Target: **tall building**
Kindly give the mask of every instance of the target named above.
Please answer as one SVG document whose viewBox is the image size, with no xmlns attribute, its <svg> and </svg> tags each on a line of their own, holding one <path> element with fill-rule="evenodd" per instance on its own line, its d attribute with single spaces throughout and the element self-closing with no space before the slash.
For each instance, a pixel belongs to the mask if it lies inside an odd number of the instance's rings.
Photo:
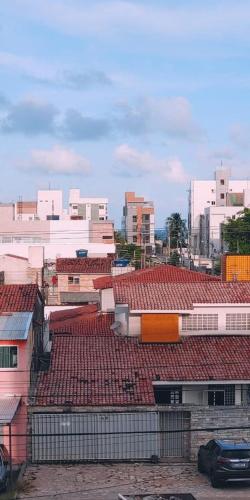
<svg viewBox="0 0 250 500">
<path fill-rule="evenodd" d="M 80 197 L 80 189 L 70 189 L 69 200 L 69 214 L 71 219 L 75 219 L 95 221 L 104 221 L 108 219 L 108 199 L 106 198 Z"/>
<path fill-rule="evenodd" d="M 75 257 L 77 249 L 86 249 L 91 257 L 101 257 L 115 253 L 114 236 L 114 223 L 108 219 L 107 210 L 108 199 L 104 198 L 80 198 L 80 190 L 70 190 L 69 210 L 63 208 L 63 194 L 61 190 L 39 190 L 36 201 L 25 201 L 20 198 L 16 203 L 0 203 L 0 255 L 11 254 L 26 258 L 28 257 L 29 246 L 43 246 L 45 259 L 54 259 L 58 257 Z"/>
<path fill-rule="evenodd" d="M 230 180 L 230 168 L 221 168 L 216 170 L 214 180 L 194 180 L 191 182 L 189 199 L 189 213 L 188 222 L 191 254 L 195 256 L 199 255 L 210 258 L 226 249 L 221 237 L 221 230 L 222 224 L 227 222 L 228 219 L 234 216 L 245 208 L 250 208 L 250 181 L 246 180 Z"/>
<path fill-rule="evenodd" d="M 125 192 L 125 204 L 123 208 L 122 230 L 128 243 L 133 243 L 139 246 L 154 246 L 155 219 L 154 212 L 154 205 L 152 201 L 147 201 L 142 197 L 136 196 L 134 192 Z"/>
</svg>

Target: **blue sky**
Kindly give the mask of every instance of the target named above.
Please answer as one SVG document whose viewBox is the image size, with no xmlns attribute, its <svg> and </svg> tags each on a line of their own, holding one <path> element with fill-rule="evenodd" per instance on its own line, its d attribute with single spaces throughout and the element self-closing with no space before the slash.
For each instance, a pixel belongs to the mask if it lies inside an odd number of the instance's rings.
<svg viewBox="0 0 250 500">
<path fill-rule="evenodd" d="M 226 1 L 212 0 L 137 0 L 133 1 L 81 0 L 0 0 L 0 157 L 1 173 L 0 200 L 5 201 L 35 197 L 37 189 L 50 187 L 63 189 L 66 195 L 69 188 L 79 186 L 83 195 L 108 196 L 110 203 L 110 216 L 114 218 L 119 226 L 125 190 L 132 190 L 155 201 L 158 227 L 162 227 L 164 219 L 173 211 L 187 212 L 187 192 L 190 178 L 211 178 L 214 170 L 221 163 L 232 168 L 233 178 L 249 177 L 250 128 L 250 0 Z"/>
</svg>

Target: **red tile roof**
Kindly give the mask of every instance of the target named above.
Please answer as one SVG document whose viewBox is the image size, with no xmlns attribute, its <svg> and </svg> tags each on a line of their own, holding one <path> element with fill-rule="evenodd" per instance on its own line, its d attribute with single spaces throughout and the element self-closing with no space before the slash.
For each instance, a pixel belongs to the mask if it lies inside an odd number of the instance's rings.
<svg viewBox="0 0 250 500">
<path fill-rule="evenodd" d="M 88 313 L 86 312 L 79 315 L 71 316 L 71 318 L 66 319 L 62 321 L 50 321 L 50 331 L 52 331 L 56 334 L 63 334 L 79 336 L 111 336 L 112 333 L 110 329 L 111 324 L 114 322 L 114 315 L 110 313 L 111 314 L 106 314 Z"/>
<path fill-rule="evenodd" d="M 0 285 L 0 312 L 33 312 L 39 290 L 37 285 L 33 284 L 15 285 Z"/>
<path fill-rule="evenodd" d="M 97 313 L 97 304 L 90 304 L 79 307 L 77 307 L 70 309 L 61 309 L 57 311 L 50 312 L 50 329 L 52 330 L 56 328 L 61 326 L 64 322 L 68 320 L 73 321 L 78 321 L 84 318 L 92 315 Z"/>
<path fill-rule="evenodd" d="M 183 339 L 181 343 L 175 344 L 141 344 L 137 339 L 117 337 L 112 333 L 106 336 L 89 334 L 73 335 L 55 335 L 53 342 L 50 368 L 48 373 L 40 373 L 37 389 L 36 404 L 48 406 L 53 405 L 98 406 L 133 405 L 155 405 L 152 381 L 182 381 L 241 380 L 250 381 L 250 336 L 214 336 L 190 337 Z"/>
<path fill-rule="evenodd" d="M 216 282 L 220 281 L 220 278 L 202 273 L 164 264 L 150 268 L 131 272 L 116 276 L 117 277 L 101 277 L 94 280 L 94 285 L 96 289 L 112 288 L 113 283 L 123 282 L 136 283 L 163 283 L 167 282 L 176 283 L 201 282 Z"/>
<path fill-rule="evenodd" d="M 56 264 L 56 269 L 57 273 L 64 273 L 93 274 L 110 274 L 111 272 L 112 259 L 107 257 L 105 258 L 90 258 L 61 258 L 57 259 Z"/>
<path fill-rule="evenodd" d="M 219 282 L 195 283 L 133 283 L 121 282 L 113 282 L 115 301 L 117 303 L 129 304 L 130 310 L 189 310 L 193 309 L 193 305 L 199 303 L 210 304 L 227 303 L 232 304 L 239 303 L 250 304 L 250 282 L 226 283 Z"/>
</svg>

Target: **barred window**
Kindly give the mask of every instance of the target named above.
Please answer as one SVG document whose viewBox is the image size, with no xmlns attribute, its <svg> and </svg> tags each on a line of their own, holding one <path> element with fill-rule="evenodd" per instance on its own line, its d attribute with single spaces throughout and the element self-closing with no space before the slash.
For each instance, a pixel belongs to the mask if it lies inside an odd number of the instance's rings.
<svg viewBox="0 0 250 500">
<path fill-rule="evenodd" d="M 250 314 L 244 313 L 241 313 L 237 314 L 226 314 L 226 330 L 250 330 Z"/>
<path fill-rule="evenodd" d="M 220 406 L 235 405 L 235 385 L 225 385 L 227 386 L 219 385 L 211 385 L 208 389 L 208 405 L 211 406 Z"/>
<path fill-rule="evenodd" d="M 209 330 L 218 330 L 218 314 L 193 314 L 191 315 L 182 317 L 182 331 L 188 331 Z"/>
<path fill-rule="evenodd" d="M 17 366 L 17 347 L 15 346 L 1 346 L 0 349 L 0 368 L 16 368 Z"/>
</svg>

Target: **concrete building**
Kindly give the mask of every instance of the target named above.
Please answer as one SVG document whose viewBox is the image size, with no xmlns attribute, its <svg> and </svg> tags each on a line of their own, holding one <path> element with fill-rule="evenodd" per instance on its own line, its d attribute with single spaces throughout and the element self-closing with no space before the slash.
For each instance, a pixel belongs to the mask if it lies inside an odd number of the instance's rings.
<svg viewBox="0 0 250 500">
<path fill-rule="evenodd" d="M 197 312 L 192 309 L 195 300 L 205 300 L 204 308 L 213 307 L 212 301 L 221 309 L 228 307 L 230 302 L 234 309 L 233 314 L 242 306 L 249 311 L 249 287 L 239 284 L 223 284 L 219 282 L 171 283 L 168 287 L 163 283 L 152 293 L 152 283 L 136 283 L 136 291 L 130 283 L 120 281 L 115 290 L 116 306 L 123 307 L 126 302 L 128 309 L 127 317 L 132 318 L 133 314 L 141 316 L 141 330 L 135 334 L 135 323 L 129 321 L 126 333 L 116 331 L 117 319 L 113 313 L 103 314 L 86 310 L 85 317 L 83 311 L 63 312 L 57 314 L 50 326 L 53 333 L 51 361 L 47 372 L 40 373 L 34 404 L 30 408 L 32 431 L 32 461 L 43 463 L 57 461 L 151 460 L 153 455 L 163 459 L 196 459 L 199 446 L 214 437 L 249 440 L 250 434 L 248 423 L 250 415 L 249 403 L 250 399 L 249 358 L 250 339 L 249 330 L 239 333 L 239 327 L 227 329 L 222 325 L 219 333 L 210 324 L 209 318 L 204 316 L 200 322 L 193 318 L 191 322 L 194 328 L 181 329 L 179 336 L 173 335 L 176 324 L 173 319 L 177 311 L 184 318 Z M 62 446 L 56 447 L 56 435 L 63 428 Z M 224 304 L 218 304 L 223 286 L 229 290 L 224 299 Z M 171 321 L 162 321 L 162 316 L 172 316 Z M 195 289 L 191 297 L 188 286 Z M 234 302 L 242 291 L 239 303 Z M 78 431 L 77 440 L 71 438 Z"/>
<path fill-rule="evenodd" d="M 123 230 L 127 243 L 133 243 L 139 246 L 154 247 L 155 220 L 154 209 L 154 205 L 152 201 L 147 201 L 142 197 L 136 196 L 134 192 L 125 192 L 125 204 L 123 208 L 122 230 Z"/>
<path fill-rule="evenodd" d="M 93 221 L 106 221 L 108 218 L 108 198 L 90 197 L 80 197 L 80 189 L 70 189 L 69 196 L 69 214 L 71 219 L 77 219 Z"/>
<path fill-rule="evenodd" d="M 98 217 L 94 214 L 98 213 L 95 204 L 92 213 L 93 217 L 83 218 L 83 216 L 73 216 L 63 209 L 63 204 L 62 191 L 56 190 L 38 191 L 37 202 L 29 202 L 19 201 L 15 204 L 0 204 L 0 255 L 7 254 L 12 254 L 27 258 L 28 256 L 28 248 L 31 246 L 44 246 L 44 259 L 56 259 L 56 257 L 76 257 L 76 250 L 84 248 L 88 250 L 89 256 L 96 257 L 101 257 L 115 253 L 114 236 L 114 229 L 113 222 L 107 220 L 107 198 L 105 208 L 99 208 Z"/>
<path fill-rule="evenodd" d="M 27 434 L 28 428 L 27 413 L 31 384 L 35 377 L 34 373 L 39 370 L 39 360 L 43 350 L 43 302 L 42 297 L 36 285 L 2 285 L 0 289 L 0 376 L 1 380 L 0 389 L 0 442 L 5 444 L 11 457 L 13 466 L 26 461 L 28 443 Z"/>
<path fill-rule="evenodd" d="M 188 222 L 191 253 L 193 257 L 198 256 L 202 256 L 208 258 L 215 256 L 221 252 L 223 243 L 221 237 L 221 225 L 244 208 L 250 208 L 250 181 L 246 180 L 234 180 L 230 179 L 230 170 L 226 168 L 221 168 L 216 170 L 214 180 L 194 180 L 191 182 L 189 199 L 189 213 Z"/>
<path fill-rule="evenodd" d="M 96 278 L 111 276 L 111 272 L 112 258 L 87 258 L 73 258 L 75 259 L 65 258 L 57 259 L 56 263 L 57 283 L 57 304 L 80 304 L 99 303 L 100 300 L 98 291 L 95 288 L 93 282 Z"/>
<path fill-rule="evenodd" d="M 28 257 L 21 257 L 17 255 L 9 254 L 0 255 L 0 272 L 3 272 L 2 284 L 38 284 L 39 287 L 42 287 L 43 283 L 44 252 L 44 248 L 37 246 L 31 247 L 28 248 Z"/>
</svg>

